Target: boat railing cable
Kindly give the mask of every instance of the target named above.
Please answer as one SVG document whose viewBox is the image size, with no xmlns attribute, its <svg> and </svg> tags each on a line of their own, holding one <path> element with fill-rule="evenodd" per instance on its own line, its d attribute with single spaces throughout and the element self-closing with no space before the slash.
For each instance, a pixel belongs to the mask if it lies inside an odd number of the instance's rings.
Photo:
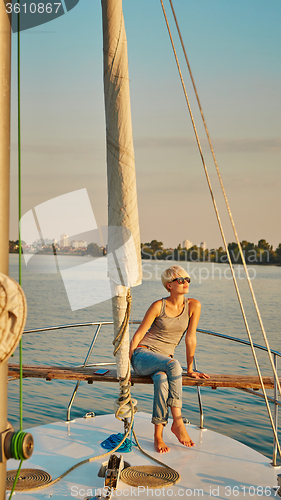
<svg viewBox="0 0 281 500">
<path fill-rule="evenodd" d="M 241 344 L 249 346 L 251 345 L 249 341 L 219 333 L 201 329 L 197 329 L 197 332 L 209 335 L 228 340 Z M 274 403 L 274 423 L 277 433 L 278 431 L 278 406 L 281 406 L 281 404 L 278 400 L 278 392 L 277 388 L 276 377 L 274 377 L 274 398 L 267 396 L 268 401 Z M 277 467 L 277 454 L 278 444 L 275 438 L 275 436 L 273 433 L 273 452 L 272 465 Z M 262 398 L 265 400 L 264 394 L 262 394 L 248 388 L 239 388 L 240 390 L 248 393 L 254 396 Z M 271 350 L 271 355 L 273 355 L 274 363 L 277 375 L 278 377 L 277 368 L 277 361 L 278 357 L 281 357 L 281 353 L 275 350 Z M 261 345 L 253 343 L 255 348 L 267 352 L 267 348 Z M 199 403 L 200 413 L 200 426 L 203 421 L 203 407 Z M 198 400 L 202 396 L 198 393 Z M 201 408 L 202 410 L 202 417 L 201 414 Z"/>
<path fill-rule="evenodd" d="M 25 334 L 38 333 L 52 331 L 61 329 L 76 328 L 81 327 L 100 326 L 108 326 L 113 325 L 113 321 L 100 321 L 96 322 L 74 323 L 62 325 L 56 325 L 49 327 L 40 327 L 42 328 L 24 330 L 23 335 Z M 250 346 L 251 345 L 249 341 L 243 339 L 212 331 L 205 329 L 199 329 L 198 327 L 197 332 L 200 333 L 218 337 Z M 259 344 L 254 343 L 254 347 L 267 352 L 267 348 Z M 142 321 L 136 320 L 130 320 L 130 325 L 140 325 Z M 281 352 L 271 349 L 271 353 L 281 357 Z"/>
<path fill-rule="evenodd" d="M 83 364 L 75 365 L 75 368 L 105 366 L 115 365 L 115 362 L 104 362 L 90 363 L 88 362 L 100 331 L 103 326 L 108 326 L 113 325 L 113 321 L 103 321 L 99 322 L 95 322 L 77 323 L 47 327 L 25 330 L 24 335 L 35 333 L 48 332 L 65 329 L 83 327 L 96 326 L 97 328 L 95 332 Z M 215 337 L 247 346 L 251 347 L 250 341 L 236 337 L 204 329 L 197 329 L 198 333 Z M 267 396 L 267 399 L 275 405 L 274 410 L 274 422 L 276 430 L 278 429 L 278 408 L 281 404 L 278 400 L 278 393 L 276 381 L 274 379 L 274 397 L 272 398 Z M 203 423 L 204 419 L 203 412 L 203 407 L 201 394 L 199 387 L 198 396 L 198 400 L 200 415 L 200 427 L 203 428 Z M 70 411 L 79 386 L 79 384 L 77 384 L 73 393 L 67 409 L 67 420 L 70 420 Z M 259 393 L 250 389 L 238 388 L 250 394 L 265 399 L 264 394 Z M 271 353 L 273 356 L 277 373 L 277 360 L 279 356 L 281 359 L 281 352 L 271 349 Z M 273 464 L 276 465 L 277 451 L 277 443 L 273 434 L 274 441 Z M 254 348 L 267 353 L 267 348 L 259 344 L 253 343 Z M 134 320 L 130 320 L 131 325 L 138 325 L 142 322 Z"/>
<path fill-rule="evenodd" d="M 197 329 L 197 332 L 221 338 L 249 346 L 252 344 L 248 341 L 240 338 L 227 335 L 216 332 L 211 331 L 204 329 Z M 266 347 L 259 344 L 253 343 L 254 347 L 257 349 L 267 352 L 267 348 Z M 271 353 L 281 357 L 281 352 L 271 349 Z"/>
<path fill-rule="evenodd" d="M 93 322 L 79 323 L 71 324 L 59 325 L 48 327 L 44 327 L 35 329 L 25 330 L 22 334 L 37 333 L 51 331 L 56 330 L 80 327 L 86 327 L 102 325 L 113 325 L 113 321 L 105 321 L 101 322 Z"/>
<path fill-rule="evenodd" d="M 210 148 L 223 195 L 236 241 L 237 243 L 243 266 L 254 305 L 260 326 L 265 342 L 274 375 L 276 378 L 280 394 L 281 396 L 281 390 L 275 369 L 274 362 L 270 354 L 270 348 L 265 330 L 260 312 L 248 271 L 243 251 L 241 246 L 236 228 L 226 193 L 220 172 L 215 154 L 201 104 L 195 83 L 187 55 L 179 26 L 173 5 L 172 0 L 169 0 L 174 18 L 180 40 L 185 59 L 193 86 L 196 98 L 202 119 Z"/>
<path fill-rule="evenodd" d="M 199 427 L 200 429 L 204 429 L 204 416 L 202 399 L 201 395 L 201 391 L 200 386 L 196 386 L 197 392 L 198 401 L 200 417 L 200 422 Z M 197 371 L 197 367 L 196 358 L 194 354 L 193 362 L 194 370 Z"/>
<path fill-rule="evenodd" d="M 98 336 L 100 330 L 102 325 L 100 324 L 99 324 L 96 330 L 91 343 L 83 364 L 82 367 L 86 367 L 91 354 Z M 80 381 L 78 380 L 75 387 L 69 403 L 68 405 L 67 412 L 67 421 L 70 421 L 70 415 L 71 407 L 73 403 L 74 399 L 79 387 L 80 383 Z"/>
<path fill-rule="evenodd" d="M 233 281 L 241 311 L 245 326 L 251 346 L 253 356 L 260 382 L 263 392 L 269 418 L 277 445 L 280 458 L 281 458 L 281 450 L 274 422 L 270 408 L 259 365 L 254 346 L 248 322 L 244 308 L 238 285 L 225 236 L 216 202 L 213 191 L 209 175 L 203 153 L 199 137 L 193 116 L 183 77 L 180 66 L 175 46 L 169 24 L 164 5 L 162 0 L 160 0 L 173 51 L 183 90 L 190 116 L 195 136 L 206 178 L 218 223 L 231 272 Z M 278 388 L 281 396 L 281 389 L 280 385 L 271 354 L 268 342 L 265 334 L 264 336 L 268 351 L 269 357 Z M 265 333 L 263 329 L 263 334 Z"/>
<path fill-rule="evenodd" d="M 29 329 L 24 331 L 23 334 L 39 333 L 63 329 L 83 327 L 96 326 L 108 326 L 113 325 L 113 321 L 102 321 L 98 322 L 75 323 L 62 325 L 56 325 L 49 327 L 43 327 L 35 329 Z M 238 337 L 235 337 L 205 329 L 199 329 L 198 327 L 197 332 L 200 333 L 215 336 L 221 338 L 239 343 L 250 346 L 252 344 L 247 340 L 245 340 Z M 253 343 L 254 347 L 267 352 L 267 348 L 259 344 Z M 130 325 L 140 325 L 142 321 L 134 320 L 130 320 Z M 281 357 L 281 352 L 271 349 L 271 353 Z M 116 364 L 114 363 L 108 363 L 111 364 Z M 84 366 L 82 365 L 76 365 L 79 366 Z"/>
</svg>

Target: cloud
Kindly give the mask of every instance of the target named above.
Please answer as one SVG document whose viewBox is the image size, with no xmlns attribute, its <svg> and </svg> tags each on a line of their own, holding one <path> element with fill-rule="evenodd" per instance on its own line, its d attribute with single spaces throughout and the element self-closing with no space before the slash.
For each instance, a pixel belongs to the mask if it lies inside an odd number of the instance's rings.
<svg viewBox="0 0 281 500">
<path fill-rule="evenodd" d="M 246 138 L 244 139 L 215 139 L 214 145 L 218 150 L 226 152 L 252 152 L 250 153 L 264 152 L 281 151 L 281 138 L 272 138 L 268 139 L 260 138 Z"/>
<path fill-rule="evenodd" d="M 167 148 L 175 147 L 179 147 L 196 146 L 195 138 L 187 137 L 144 137 L 140 138 L 134 138 L 134 144 L 136 148 L 143 148 L 141 147 L 150 148 L 158 148 L 169 147 Z"/>
<path fill-rule="evenodd" d="M 249 152 L 253 153 L 260 152 L 264 152 L 281 151 L 281 137 L 267 139 L 263 138 L 249 138 L 227 139 L 219 138 L 213 139 L 213 146 L 215 151 L 226 152 Z M 136 148 L 170 148 L 174 147 L 178 148 L 191 147 L 197 147 L 195 139 L 191 137 L 144 137 L 142 138 L 135 138 L 134 143 Z M 200 139 L 202 146 L 206 147 L 208 143 L 206 138 Z"/>
<path fill-rule="evenodd" d="M 81 159 L 92 159 L 98 158 L 100 161 L 103 156 L 105 159 L 105 146 L 103 142 L 95 143 L 94 141 L 84 142 L 76 142 L 70 141 L 67 143 L 62 141 L 62 144 L 54 144 L 46 142 L 44 143 L 23 143 L 21 149 L 23 153 L 31 155 L 41 155 L 45 157 L 62 157 L 73 160 L 75 159 L 81 161 Z M 17 150 L 17 145 L 13 142 L 11 145 L 11 151 L 16 152 Z"/>
<path fill-rule="evenodd" d="M 22 151 L 35 154 L 54 155 L 74 155 L 86 157 L 93 155 L 98 151 L 105 151 L 105 146 L 104 142 L 91 140 L 92 141 L 80 143 L 64 142 L 60 144 L 45 143 L 43 144 L 26 143 L 22 144 Z M 213 139 L 213 145 L 215 152 L 227 152 L 231 153 L 235 152 L 239 153 L 279 152 L 281 151 L 281 138 L 245 138 L 231 139 L 217 138 Z M 134 139 L 134 145 L 136 149 L 152 149 L 175 148 L 197 148 L 196 140 L 192 137 L 138 137 Z M 203 148 L 208 147 L 207 138 L 199 139 Z M 14 142 L 10 148 L 15 151 L 18 147 Z"/>
</svg>

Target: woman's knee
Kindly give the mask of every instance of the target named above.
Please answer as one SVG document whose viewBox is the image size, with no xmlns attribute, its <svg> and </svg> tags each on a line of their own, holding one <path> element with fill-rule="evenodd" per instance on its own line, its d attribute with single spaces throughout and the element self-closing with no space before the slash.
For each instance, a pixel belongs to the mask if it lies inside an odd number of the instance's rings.
<svg viewBox="0 0 281 500">
<path fill-rule="evenodd" d="M 162 384 L 167 383 L 167 376 L 165 372 L 160 371 L 155 373 L 152 376 L 153 381 L 155 385 L 159 385 Z"/>
<path fill-rule="evenodd" d="M 165 372 L 157 372 L 152 374 L 151 377 L 153 381 L 155 387 L 158 387 L 167 385 L 168 388 L 168 381 L 167 376 Z"/>
<path fill-rule="evenodd" d="M 173 358 L 168 362 L 167 367 L 172 375 L 175 376 L 181 376 L 182 374 L 182 368 L 178 360 L 177 360 Z"/>
</svg>

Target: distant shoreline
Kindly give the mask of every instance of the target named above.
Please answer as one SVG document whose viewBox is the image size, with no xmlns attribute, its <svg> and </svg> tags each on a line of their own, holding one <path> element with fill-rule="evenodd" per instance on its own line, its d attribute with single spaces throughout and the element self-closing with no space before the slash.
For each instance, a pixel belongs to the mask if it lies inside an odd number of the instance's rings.
<svg viewBox="0 0 281 500">
<path fill-rule="evenodd" d="M 215 261 L 205 260 L 188 260 L 182 261 L 184 260 L 162 259 L 148 259 L 142 257 L 142 262 L 147 264 L 151 263 L 152 264 L 159 262 L 167 262 L 167 265 L 169 265 L 169 262 L 178 262 L 184 264 L 184 263 L 195 264 L 201 263 L 202 264 L 210 264 L 229 265 L 228 262 Z M 280 267 L 281 264 L 277 262 L 248 262 L 246 267 L 253 266 L 271 266 Z M 67 252 L 63 253 L 61 252 L 58 254 L 62 256 L 73 257 L 80 257 L 87 258 L 91 259 L 93 256 L 89 254 L 84 255 L 71 253 Z M 44 253 L 43 251 L 39 253 L 33 253 L 27 254 L 33 256 L 35 255 L 40 256 L 44 256 L 48 255 L 51 256 L 54 255 L 48 252 Z M 243 266 L 242 262 L 232 262 L 233 266 Z M 9 255 L 19 255 L 19 252 L 9 252 Z M 102 257 L 94 257 L 96 259 Z M 106 255 L 102 256 L 106 258 Z"/>
<path fill-rule="evenodd" d="M 148 243 L 141 243 L 140 251 L 142 260 L 153 261 L 200 262 L 208 262 L 228 264 L 230 260 L 233 264 L 242 264 L 244 260 L 247 265 L 281 265 L 281 242 L 275 250 L 265 239 L 262 239 L 256 244 L 244 240 L 238 244 L 234 242 L 229 243 L 226 250 L 222 247 L 208 250 L 204 241 L 200 246 L 194 245 L 187 247 L 180 244 L 175 248 L 163 249 L 163 242 L 157 240 L 153 240 Z M 107 246 L 101 248 L 98 244 L 83 242 L 84 246 L 79 248 L 72 246 L 59 245 L 56 243 L 45 245 L 44 243 L 27 245 L 23 240 L 21 243 L 23 249 L 30 255 L 38 254 L 45 255 L 55 255 L 88 256 L 99 258 L 107 254 Z M 20 243 L 18 239 L 17 241 L 9 241 L 9 253 L 19 253 L 19 247 Z M 187 244 L 185 240 L 183 245 Z M 122 245 L 126 245 L 125 241 Z"/>
</svg>

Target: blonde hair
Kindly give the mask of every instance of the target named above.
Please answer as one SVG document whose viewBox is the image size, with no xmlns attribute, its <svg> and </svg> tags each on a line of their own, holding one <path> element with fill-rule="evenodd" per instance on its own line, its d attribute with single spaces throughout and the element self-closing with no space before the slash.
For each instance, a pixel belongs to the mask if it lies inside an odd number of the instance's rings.
<svg viewBox="0 0 281 500">
<path fill-rule="evenodd" d="M 168 292 L 169 288 L 166 287 L 167 283 L 178 277 L 189 277 L 189 276 L 185 269 L 184 270 L 181 266 L 175 265 L 174 265 L 165 270 L 161 275 L 161 278 L 163 286 L 165 287 Z"/>
</svg>

